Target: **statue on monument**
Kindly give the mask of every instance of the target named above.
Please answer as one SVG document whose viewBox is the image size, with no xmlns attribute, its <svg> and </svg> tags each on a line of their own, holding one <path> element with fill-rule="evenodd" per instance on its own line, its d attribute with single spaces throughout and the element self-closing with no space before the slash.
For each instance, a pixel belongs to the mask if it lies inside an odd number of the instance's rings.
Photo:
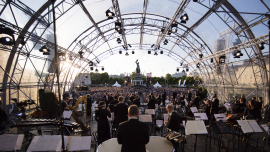
<svg viewBox="0 0 270 152">
<path fill-rule="evenodd" d="M 140 74 L 140 68 L 138 60 L 138 58 L 135 63 L 137 64 L 136 73 Z"/>
</svg>

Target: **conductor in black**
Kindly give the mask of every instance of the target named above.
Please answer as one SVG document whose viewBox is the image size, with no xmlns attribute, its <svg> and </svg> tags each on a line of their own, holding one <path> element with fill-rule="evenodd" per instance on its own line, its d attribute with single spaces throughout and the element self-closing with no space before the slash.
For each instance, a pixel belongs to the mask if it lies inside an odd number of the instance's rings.
<svg viewBox="0 0 270 152">
<path fill-rule="evenodd" d="M 119 144 L 122 144 L 121 152 L 146 152 L 146 150 L 145 146 L 149 141 L 149 129 L 147 125 L 147 124 L 144 123 L 137 120 L 139 113 L 139 108 L 135 105 L 131 105 L 128 110 L 128 112 L 129 120 L 124 122 L 120 124 L 118 130 L 117 139 Z"/>
</svg>

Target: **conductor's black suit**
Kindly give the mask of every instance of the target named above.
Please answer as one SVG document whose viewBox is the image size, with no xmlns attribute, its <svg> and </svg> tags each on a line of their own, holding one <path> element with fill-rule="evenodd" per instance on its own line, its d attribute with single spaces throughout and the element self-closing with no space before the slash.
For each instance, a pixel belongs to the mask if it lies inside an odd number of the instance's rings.
<svg viewBox="0 0 270 152">
<path fill-rule="evenodd" d="M 136 119 L 131 119 L 128 121 L 124 122 L 120 124 L 118 130 L 117 139 L 119 144 L 122 144 L 121 152 L 146 152 L 146 150 L 145 146 L 149 141 L 149 129 L 146 123 L 140 122 Z"/>
</svg>

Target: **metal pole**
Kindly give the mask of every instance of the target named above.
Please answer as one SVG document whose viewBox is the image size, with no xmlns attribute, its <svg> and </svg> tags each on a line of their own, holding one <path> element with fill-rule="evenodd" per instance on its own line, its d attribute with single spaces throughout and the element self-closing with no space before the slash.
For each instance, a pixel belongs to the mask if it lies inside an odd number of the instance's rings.
<svg viewBox="0 0 270 152">
<path fill-rule="evenodd" d="M 63 121 L 61 112 L 63 107 L 61 105 L 61 98 L 59 82 L 59 68 L 58 70 L 59 66 L 58 57 L 57 47 L 56 32 L 56 24 L 55 15 L 54 4 L 56 0 L 51 0 L 52 4 L 53 18 L 53 26 L 54 36 L 55 58 L 54 56 L 55 60 L 55 69 L 57 80 L 58 96 L 59 102 L 60 122 L 60 129 L 62 140 L 62 151 L 64 151 L 65 152 L 66 150 L 64 143 L 63 128 Z"/>
</svg>

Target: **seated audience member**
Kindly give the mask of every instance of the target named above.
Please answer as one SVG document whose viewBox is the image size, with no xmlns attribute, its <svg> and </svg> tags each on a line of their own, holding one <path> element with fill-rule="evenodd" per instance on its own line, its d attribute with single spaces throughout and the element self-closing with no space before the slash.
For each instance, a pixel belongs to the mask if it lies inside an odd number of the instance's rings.
<svg viewBox="0 0 270 152">
<path fill-rule="evenodd" d="M 137 120 L 137 119 L 139 115 L 139 108 L 135 105 L 131 105 L 128 110 L 128 112 L 129 120 L 124 122 L 120 124 L 119 125 L 117 136 L 118 143 L 121 144 L 122 144 L 121 152 L 146 152 L 146 148 L 145 146 L 149 141 L 149 130 L 148 125 L 144 123 Z"/>
<path fill-rule="evenodd" d="M 111 114 L 108 106 L 105 110 L 106 105 L 104 101 L 100 101 L 98 105 L 99 109 L 95 111 L 95 119 L 98 123 L 98 144 L 99 144 L 109 139 L 110 139 L 110 128 L 107 117 L 111 118 Z"/>
<path fill-rule="evenodd" d="M 128 107 L 124 102 L 124 98 L 123 96 L 119 96 L 118 99 L 119 103 L 114 107 L 114 113 L 116 125 L 116 129 L 120 123 L 128 120 Z"/>
<path fill-rule="evenodd" d="M 133 102 L 133 104 L 138 105 L 136 106 L 140 107 L 140 100 L 138 95 L 136 95 L 136 97 Z"/>
</svg>

